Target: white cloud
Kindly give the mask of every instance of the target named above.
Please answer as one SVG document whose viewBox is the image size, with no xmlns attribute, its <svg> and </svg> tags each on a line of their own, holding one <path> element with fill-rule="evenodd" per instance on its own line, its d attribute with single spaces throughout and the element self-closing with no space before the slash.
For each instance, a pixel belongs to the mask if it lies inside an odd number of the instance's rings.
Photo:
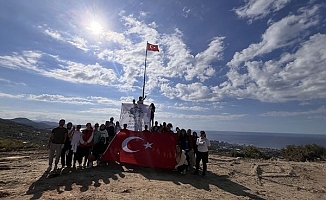
<svg viewBox="0 0 326 200">
<path fill-rule="evenodd" d="M 80 105 L 94 104 L 88 100 L 84 98 L 76 97 L 69 97 L 61 95 L 57 95 L 45 94 L 37 95 L 29 94 L 26 99 L 28 100 L 37 101 L 54 102 L 71 104 Z"/>
<path fill-rule="evenodd" d="M 0 98 L 6 98 L 17 99 L 21 99 L 25 97 L 25 95 L 21 94 L 12 94 L 4 93 L 0 92 Z"/>
<path fill-rule="evenodd" d="M 27 86 L 26 85 L 26 84 L 22 82 L 14 82 L 10 80 L 6 79 L 4 79 L 0 78 L 0 82 L 2 82 L 6 84 L 13 85 Z"/>
<path fill-rule="evenodd" d="M 107 106 L 120 107 L 121 105 L 121 101 L 119 100 L 113 100 L 108 98 L 97 96 L 80 97 L 76 96 L 66 96 L 59 94 L 41 94 L 37 95 L 33 94 L 18 94 L 16 95 L 0 92 L 0 98 L 8 98 L 25 100 L 34 101 L 40 101 L 52 103 L 62 103 L 66 104 L 83 105 L 98 105 L 102 106 L 103 105 Z"/>
<path fill-rule="evenodd" d="M 105 67 L 97 63 L 93 64 L 84 64 L 61 59 L 57 56 L 50 55 L 37 51 L 25 51 L 20 55 L 14 52 L 12 56 L 0 56 L 0 64 L 7 67 L 32 69 L 36 72 L 45 76 L 75 83 L 81 83 L 101 85 L 110 85 L 125 91 L 130 91 L 141 89 L 144 69 L 144 58 L 146 43 L 145 38 L 152 43 L 159 45 L 160 52 L 148 52 L 147 62 L 146 93 L 150 93 L 154 88 L 159 88 L 164 96 L 172 99 L 177 98 L 187 101 L 216 101 L 227 97 L 259 99 L 261 101 L 269 101 L 306 100 L 325 97 L 323 80 L 325 79 L 322 69 L 324 56 L 323 55 L 324 49 L 319 45 L 324 43 L 324 36 L 320 34 L 311 37 L 309 41 L 302 44 L 302 48 L 295 47 L 296 53 L 286 53 L 281 55 L 279 60 L 261 61 L 255 61 L 256 57 L 287 47 L 291 47 L 301 37 L 307 37 L 306 29 L 316 25 L 319 21 L 315 14 L 318 10 L 318 6 L 310 8 L 301 8 L 298 15 L 290 15 L 271 25 L 262 36 L 262 41 L 251 45 L 242 51 L 235 54 L 233 58 L 228 64 L 231 68 L 225 76 L 229 79 L 219 85 L 208 86 L 203 83 L 216 76 L 217 63 L 223 59 L 224 47 L 223 43 L 224 37 L 214 37 L 208 45 L 207 49 L 194 55 L 183 41 L 183 32 L 176 28 L 172 34 L 159 34 L 156 29 L 157 25 L 153 22 L 148 24 L 138 20 L 132 16 L 120 16 L 126 30 L 119 33 L 110 30 L 103 39 L 110 44 L 114 45 L 114 48 L 109 48 L 94 54 L 100 59 L 111 62 L 109 66 Z M 46 68 L 40 60 L 47 56 L 59 64 Z M 304 70 L 310 68 L 319 73 L 308 76 Z M 53 37 L 61 38 L 63 34 L 52 34 Z M 81 39 L 80 44 L 84 44 L 85 48 L 89 48 Z M 135 40 L 129 40 L 131 35 Z M 312 95 L 317 90 L 318 94 Z"/>
<path fill-rule="evenodd" d="M 58 31 L 54 31 L 50 29 L 46 29 L 45 31 L 44 29 L 44 33 L 47 35 L 48 35 L 53 38 L 57 40 L 63 40 L 62 36 L 61 35 Z"/>
<path fill-rule="evenodd" d="M 93 96 L 92 95 L 89 99 L 96 102 L 96 103 L 104 105 L 113 105 L 118 107 L 121 106 L 121 101 L 118 101 L 103 97 Z M 131 102 L 130 100 L 129 102 Z"/>
<path fill-rule="evenodd" d="M 0 82 L 9 83 L 7 84 L 11 83 L 11 81 L 7 79 L 4 79 L 0 78 Z"/>
<path fill-rule="evenodd" d="M 288 4 L 292 0 L 245 0 L 246 4 L 242 7 L 234 9 L 237 15 L 241 18 L 248 18 L 250 23 L 251 22 L 255 20 L 263 18 L 272 13 L 276 12 L 280 10 Z"/>
<path fill-rule="evenodd" d="M 189 15 L 191 11 L 191 9 L 187 7 L 184 7 L 182 10 L 183 13 L 182 14 L 186 19 Z"/>
<path fill-rule="evenodd" d="M 128 47 L 132 46 L 132 42 L 122 33 L 119 33 L 112 31 L 109 30 L 105 32 L 103 36 L 106 41 L 107 42 L 111 42 L 120 44 L 123 47 Z M 104 54 L 99 54 L 98 56 L 101 58 L 103 58 Z"/>
<path fill-rule="evenodd" d="M 123 21 L 124 25 L 127 29 L 124 33 L 126 35 L 134 35 L 136 36 L 143 41 L 148 40 L 146 41 L 153 42 L 158 41 L 159 37 L 159 33 L 157 32 L 156 27 L 157 27 L 155 22 L 149 23 L 151 24 L 146 24 L 143 22 L 139 21 L 131 15 L 127 16 L 121 16 Z"/>
<path fill-rule="evenodd" d="M 68 43 L 84 51 L 88 51 L 89 49 L 88 45 L 87 44 L 87 40 L 84 39 L 84 38 L 77 36 L 72 36 L 71 39 L 67 40 Z"/>
<path fill-rule="evenodd" d="M 139 14 L 141 17 L 146 17 L 148 14 L 148 12 L 141 11 Z"/>
<path fill-rule="evenodd" d="M 202 84 L 202 83 L 194 82 L 196 83 L 186 84 L 177 83 L 175 87 L 172 87 L 167 84 L 162 84 L 161 89 L 166 96 L 172 99 L 177 97 L 178 98 L 185 101 L 207 101 L 210 92 L 209 87 Z"/>
<path fill-rule="evenodd" d="M 88 109 L 80 111 L 82 113 L 86 113 L 88 116 L 91 115 L 95 114 L 101 116 L 106 117 L 106 119 L 104 118 L 102 118 L 101 122 L 104 122 L 104 120 L 110 120 L 108 119 L 112 116 L 120 116 L 121 108 L 91 108 L 89 109 Z M 116 119 L 114 120 L 118 120 L 120 119 Z"/>
<path fill-rule="evenodd" d="M 70 34 L 71 33 L 61 31 L 53 30 L 50 28 L 46 28 L 45 30 L 45 27 L 39 26 L 40 29 L 43 30 L 43 33 L 58 41 L 69 44 L 75 47 L 84 51 L 88 51 L 89 49 L 88 45 L 87 40 L 79 36 Z"/>
<path fill-rule="evenodd" d="M 326 107 L 321 107 L 314 110 L 302 111 L 289 112 L 285 111 L 273 111 L 261 114 L 260 116 L 275 117 L 289 117 L 294 116 L 309 115 L 313 115 L 326 114 Z"/>
<path fill-rule="evenodd" d="M 177 29 L 171 34 L 159 34 L 156 29 L 157 26 L 155 22 L 147 24 L 138 20 L 132 16 L 121 16 L 121 18 L 126 30 L 120 33 L 111 31 L 107 31 L 103 39 L 109 43 L 114 43 L 115 48 L 106 49 L 103 51 L 94 53 L 101 59 L 104 59 L 113 63 L 109 68 L 104 68 L 99 63 L 91 64 L 86 64 L 60 59 L 60 57 L 47 54 L 37 51 L 25 51 L 20 55 L 15 53 L 11 56 L 4 56 L 0 57 L 0 63 L 8 67 L 14 67 L 22 69 L 29 69 L 42 75 L 53 78 L 74 83 L 81 83 L 103 85 L 110 85 L 125 91 L 140 89 L 139 79 L 143 79 L 144 65 L 144 56 L 146 44 L 145 39 L 154 44 L 158 44 L 161 52 L 148 52 L 147 65 L 147 80 L 146 94 L 155 88 L 161 88 L 161 85 L 168 83 L 172 85 L 171 78 L 181 78 L 191 82 L 196 78 L 202 83 L 215 75 L 215 68 L 212 63 L 223 59 L 223 43 L 224 37 L 215 37 L 208 45 L 207 49 L 192 56 L 190 51 L 182 40 L 183 35 L 181 31 Z M 83 37 L 74 36 L 69 33 L 57 31 L 47 28 L 44 31 L 45 34 L 59 41 L 71 44 L 86 51 L 91 48 Z M 54 60 L 57 64 L 56 66 L 45 66 L 42 61 L 46 58 Z M 195 97 L 201 93 L 194 93 L 182 98 L 189 99 L 200 99 L 204 96 Z M 136 43 L 129 40 L 130 35 L 139 37 L 140 41 Z M 191 88 L 195 84 L 183 87 L 179 83 L 177 90 L 183 91 L 183 88 Z M 156 41 L 160 41 L 159 44 Z"/>
<path fill-rule="evenodd" d="M 118 37 L 107 37 L 106 40 L 110 42 L 115 42 L 115 49 L 107 49 L 99 53 L 98 57 L 112 62 L 122 66 L 122 72 L 119 78 L 122 84 L 118 87 L 130 90 L 135 89 L 135 84 L 143 77 L 144 63 L 145 38 L 151 43 L 158 44 L 161 52 L 148 52 L 147 61 L 147 85 L 146 92 L 149 92 L 153 89 L 167 82 L 172 78 L 183 78 L 188 81 L 191 81 L 195 78 L 202 82 L 214 76 L 215 74 L 213 63 L 223 59 L 222 55 L 224 50 L 223 43 L 224 37 L 215 37 L 209 44 L 207 49 L 195 55 L 191 55 L 190 51 L 182 40 L 183 35 L 181 31 L 177 29 L 171 34 L 163 34 L 161 35 L 157 32 L 155 23 L 146 24 L 143 22 L 137 20 L 132 16 L 123 16 L 122 19 L 127 29 L 124 33 L 113 33 Z M 140 42 L 136 43 L 126 40 L 131 35 L 139 37 Z M 155 42 L 160 40 L 160 43 Z"/>
<path fill-rule="evenodd" d="M 181 120 L 179 119 L 184 120 L 188 119 L 193 120 L 197 120 L 202 123 L 202 121 L 208 122 L 215 121 L 225 121 L 238 119 L 247 116 L 247 114 L 232 114 L 212 115 L 201 115 L 197 114 L 195 115 L 178 113 L 166 112 L 163 113 L 159 113 L 157 116 L 161 118 L 168 119 L 167 121 L 170 122 L 177 120 L 175 119 Z"/>
<path fill-rule="evenodd" d="M 309 38 L 309 40 L 303 43 L 299 49 L 293 54 L 287 53 L 282 55 L 279 60 L 272 60 L 264 62 L 260 61 L 249 61 L 245 63 L 248 73 L 240 73 L 240 71 L 230 70 L 228 73 L 229 82 L 225 83 L 219 90 L 215 90 L 216 94 L 228 91 L 232 91 L 232 93 L 228 93 L 228 95 L 241 98 L 247 97 L 259 100 L 265 102 L 280 102 L 294 100 L 305 101 L 315 99 L 322 99 L 326 98 L 326 73 L 325 69 L 326 63 L 326 50 L 324 46 L 326 43 L 326 34 L 315 34 Z"/>
<path fill-rule="evenodd" d="M 271 25 L 265 32 L 262 36 L 262 41 L 259 43 L 252 44 L 247 48 L 241 51 L 234 54 L 233 58 L 227 65 L 231 67 L 238 67 L 242 63 L 251 60 L 256 57 L 269 53 L 275 50 L 289 46 L 300 41 L 305 34 L 310 27 L 318 25 L 319 21 L 318 17 L 315 15 L 318 9 L 318 6 L 314 6 L 313 8 L 304 8 L 300 9 L 300 15 L 290 15 Z"/>
<path fill-rule="evenodd" d="M 201 52 L 196 55 L 191 55 L 190 51 L 182 40 L 183 33 L 177 29 L 176 29 L 174 34 L 168 35 L 164 35 L 162 38 L 162 43 L 164 43 L 165 49 L 164 55 L 163 59 L 167 61 L 167 67 L 163 68 L 163 71 L 159 71 L 162 73 L 157 75 L 166 78 L 178 77 L 183 78 L 188 81 L 193 81 L 194 77 L 198 79 L 202 82 L 214 76 L 215 74 L 215 70 L 212 63 L 223 59 L 223 41 L 224 37 L 217 37 L 213 38 L 209 44 L 207 49 Z"/>
<path fill-rule="evenodd" d="M 21 55 L 20 55 L 16 52 L 14 52 L 12 56 L 0 56 L 0 62 L 1 66 L 14 69 L 27 69 L 36 71 L 40 71 L 38 68 L 37 63 L 40 58 L 41 58 L 42 54 L 40 51 L 23 51 Z"/>
<path fill-rule="evenodd" d="M 74 83 L 96 84 L 101 85 L 109 85 L 113 83 L 113 82 L 117 80 L 117 77 L 115 73 L 112 69 L 108 69 L 103 67 L 97 63 L 93 65 L 87 65 L 70 61 L 63 61 L 66 62 L 61 65 L 61 69 L 59 68 L 46 70 L 42 74 L 46 76 Z"/>
<path fill-rule="evenodd" d="M 104 123 L 105 121 L 105 115 L 100 113 L 92 113 L 95 115 L 85 114 L 85 112 L 79 111 L 69 112 L 65 112 L 59 109 L 51 110 L 52 111 L 46 110 L 31 110 L 27 108 L 24 108 L 17 110 L 10 108 L 1 107 L 0 111 L 0 115 L 3 116 L 7 119 L 16 118 L 17 116 L 26 118 L 37 121 L 48 121 L 57 122 L 62 118 L 66 120 L 66 122 L 71 122 L 76 125 L 77 124 L 85 124 L 89 122 L 93 124 L 97 123 L 96 122 L 100 123 Z"/>
<path fill-rule="evenodd" d="M 21 56 L 20 54 L 14 52 L 12 56 L 0 56 L 0 65 L 11 68 L 27 69 L 38 73 L 44 76 L 50 77 L 52 78 L 70 82 L 75 83 L 95 84 L 102 85 L 111 85 L 117 80 L 117 76 L 113 69 L 109 69 L 103 67 L 97 63 L 93 65 L 87 65 L 80 63 L 59 59 L 58 56 L 54 56 L 37 51 L 23 51 Z M 46 57 L 50 59 L 54 59 L 58 64 L 61 68 L 51 68 L 51 66 L 45 66 L 41 59 L 42 57 Z"/>
<path fill-rule="evenodd" d="M 167 106 L 168 109 L 184 110 L 189 111 L 204 111 L 209 109 L 209 108 L 201 106 L 196 105 L 194 106 L 189 106 L 182 104 L 175 104 L 172 106 Z"/>
</svg>

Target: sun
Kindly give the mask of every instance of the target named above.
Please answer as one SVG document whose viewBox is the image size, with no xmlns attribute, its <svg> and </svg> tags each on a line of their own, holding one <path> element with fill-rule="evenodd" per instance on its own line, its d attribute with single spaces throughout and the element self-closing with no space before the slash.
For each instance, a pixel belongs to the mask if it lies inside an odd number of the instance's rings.
<svg viewBox="0 0 326 200">
<path fill-rule="evenodd" d="M 96 35 L 98 35 L 102 33 L 103 31 L 103 27 L 100 25 L 101 24 L 95 21 L 92 21 L 89 28 L 92 33 Z"/>
</svg>

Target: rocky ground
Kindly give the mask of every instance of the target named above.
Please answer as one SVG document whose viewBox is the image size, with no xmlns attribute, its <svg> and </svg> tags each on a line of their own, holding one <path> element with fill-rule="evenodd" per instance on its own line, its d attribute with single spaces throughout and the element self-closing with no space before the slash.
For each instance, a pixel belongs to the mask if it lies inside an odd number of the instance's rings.
<svg viewBox="0 0 326 200">
<path fill-rule="evenodd" d="M 36 150 L 32 151 L 10 152 L 2 152 L 0 156 L 0 199 L 7 199 L 132 199 L 238 199 L 326 199 L 326 162 L 312 163 L 308 162 L 302 163 L 281 161 L 240 159 L 211 155 L 209 160 L 207 177 L 193 175 L 189 173 L 182 175 L 174 171 L 116 164 L 112 163 L 105 166 L 96 166 L 91 169 L 63 170 L 58 172 L 44 173 L 47 167 L 48 157 L 46 150 Z"/>
</svg>

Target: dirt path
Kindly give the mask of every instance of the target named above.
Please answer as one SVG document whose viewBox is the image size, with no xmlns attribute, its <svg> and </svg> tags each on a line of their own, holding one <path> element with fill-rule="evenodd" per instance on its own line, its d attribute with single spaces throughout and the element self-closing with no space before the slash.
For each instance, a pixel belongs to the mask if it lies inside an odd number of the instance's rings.
<svg viewBox="0 0 326 200">
<path fill-rule="evenodd" d="M 231 158 L 211 155 L 209 160 L 207 178 L 190 174 L 182 175 L 173 171 L 115 164 L 111 163 L 107 166 L 98 166 L 91 169 L 63 170 L 61 175 L 43 173 L 47 166 L 47 151 L 26 151 L 15 153 L 3 153 L 0 157 L 0 198 L 5 199 L 110 199 L 114 198 L 127 199 L 242 199 L 326 199 L 326 163 L 299 163 L 280 161 L 263 161 Z"/>
</svg>

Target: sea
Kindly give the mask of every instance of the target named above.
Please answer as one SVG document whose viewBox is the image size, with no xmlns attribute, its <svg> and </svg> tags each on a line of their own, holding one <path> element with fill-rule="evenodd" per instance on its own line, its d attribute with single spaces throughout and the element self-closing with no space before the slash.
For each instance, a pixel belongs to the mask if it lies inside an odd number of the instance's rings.
<svg viewBox="0 0 326 200">
<path fill-rule="evenodd" d="M 223 141 L 232 144 L 248 145 L 252 145 L 257 147 L 266 148 L 280 149 L 284 148 L 288 145 L 297 145 L 316 144 L 320 146 L 326 147 L 326 134 L 308 134 L 286 133 L 277 133 L 255 132 L 243 132 L 221 131 L 205 131 L 208 139 L 212 141 L 212 140 L 219 141 Z"/>
</svg>

